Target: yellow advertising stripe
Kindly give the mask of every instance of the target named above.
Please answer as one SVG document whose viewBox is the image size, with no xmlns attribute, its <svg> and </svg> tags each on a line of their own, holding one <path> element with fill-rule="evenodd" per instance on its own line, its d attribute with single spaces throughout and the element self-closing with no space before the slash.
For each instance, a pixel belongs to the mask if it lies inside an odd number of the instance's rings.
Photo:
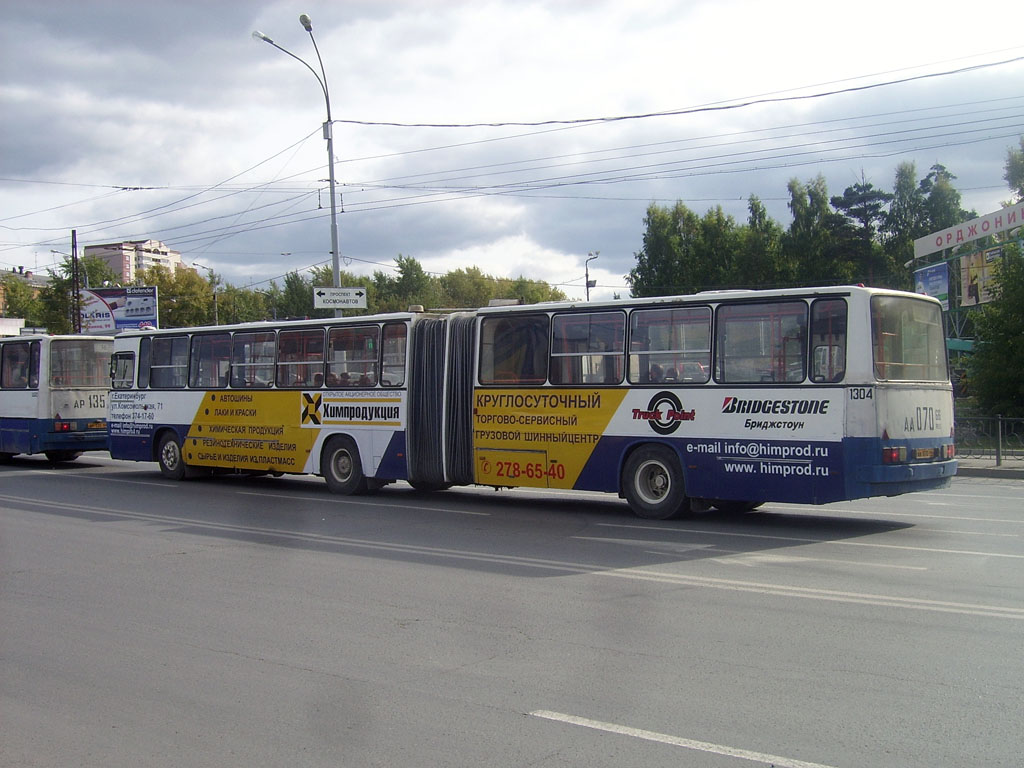
<svg viewBox="0 0 1024 768">
<path fill-rule="evenodd" d="M 626 389 L 546 389 L 475 390 L 473 420 L 475 453 L 474 462 L 475 481 L 482 484 L 572 488 L 626 394 Z"/>
</svg>

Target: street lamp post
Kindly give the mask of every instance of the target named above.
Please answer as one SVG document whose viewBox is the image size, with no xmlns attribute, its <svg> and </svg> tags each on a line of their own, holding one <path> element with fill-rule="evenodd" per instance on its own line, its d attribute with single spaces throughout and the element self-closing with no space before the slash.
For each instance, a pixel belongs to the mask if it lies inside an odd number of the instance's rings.
<svg viewBox="0 0 1024 768">
<path fill-rule="evenodd" d="M 596 286 L 596 281 L 591 281 L 589 277 L 589 263 L 598 257 L 599 251 L 589 252 L 585 264 L 586 299 L 589 303 L 590 295 L 590 288 Z"/>
<path fill-rule="evenodd" d="M 217 291 L 216 280 L 216 276 L 212 268 L 196 262 L 192 262 L 192 266 L 206 270 L 209 274 L 213 296 L 214 321 L 214 325 L 219 325 Z"/>
<path fill-rule="evenodd" d="M 323 134 L 327 144 L 330 192 L 332 263 L 333 287 L 340 288 L 340 259 L 337 217 L 335 167 L 333 144 L 333 136 L 330 98 L 325 69 L 312 29 L 311 19 L 306 13 L 299 16 L 300 23 L 309 34 L 320 65 L 319 75 L 306 61 L 274 42 L 271 38 L 259 31 L 253 31 L 252 36 L 269 44 L 301 63 L 312 72 L 321 86 L 326 102 L 327 119 L 323 126 Z M 335 312 L 336 316 L 341 316 L 342 312 L 339 308 Z"/>
</svg>

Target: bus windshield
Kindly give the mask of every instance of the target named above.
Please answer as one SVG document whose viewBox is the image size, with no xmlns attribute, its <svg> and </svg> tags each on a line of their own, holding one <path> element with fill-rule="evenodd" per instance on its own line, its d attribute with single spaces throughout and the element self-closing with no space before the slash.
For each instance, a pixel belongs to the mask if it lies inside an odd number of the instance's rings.
<svg viewBox="0 0 1024 768">
<path fill-rule="evenodd" d="M 947 375 L 945 342 L 940 306 L 936 303 L 913 298 L 890 296 L 873 296 L 871 302 L 872 324 L 872 340 L 875 376 L 879 380 L 946 381 Z"/>
<path fill-rule="evenodd" d="M 58 339 L 53 341 L 50 358 L 50 382 L 52 386 L 65 387 L 107 387 L 109 383 L 109 366 L 113 343 L 108 339 L 84 339 Z"/>
</svg>

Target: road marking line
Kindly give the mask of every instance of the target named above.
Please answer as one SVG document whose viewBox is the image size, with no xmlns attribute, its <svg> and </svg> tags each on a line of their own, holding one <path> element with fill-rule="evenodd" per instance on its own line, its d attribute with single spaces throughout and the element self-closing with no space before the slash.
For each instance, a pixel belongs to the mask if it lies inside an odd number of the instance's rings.
<svg viewBox="0 0 1024 768">
<path fill-rule="evenodd" d="M 369 552 L 393 552 L 453 560 L 507 565 L 586 576 L 602 576 L 676 585 L 713 588 L 731 591 L 903 609 L 908 609 L 1024 621 L 1024 608 L 951 602 L 880 594 L 863 593 L 757 582 L 704 577 L 650 570 L 641 567 L 611 568 L 606 564 L 565 561 L 498 553 L 326 535 L 258 525 L 240 525 L 185 517 L 44 500 L 0 494 L 0 502 L 19 502 L 27 505 L 109 515 L 114 518 L 130 519 L 165 526 L 175 526 L 208 531 L 253 534 L 285 540 L 300 541 L 320 546 L 331 545 Z"/>
<path fill-rule="evenodd" d="M 806 537 L 784 536 L 738 532 L 721 531 L 709 529 L 694 529 L 675 527 L 604 523 L 598 523 L 598 527 L 641 529 L 712 536 L 733 537 L 803 543 L 890 549 L 936 553 L 1015 559 L 1024 559 L 1024 555 L 1008 553 L 997 553 L 968 550 L 957 550 L 878 543 L 874 542 L 863 542 Z"/>
<path fill-rule="evenodd" d="M 393 509 L 397 506 L 389 502 L 373 502 L 362 499 L 353 499 L 331 495 L 324 497 L 299 496 L 294 494 L 266 493 L 246 491 L 236 491 L 240 495 L 252 495 L 264 497 L 273 497 L 291 500 L 300 500 L 315 501 L 333 504 L 345 504 L 372 507 L 382 507 Z M 491 513 L 475 511 L 425 506 L 406 504 L 401 504 L 401 509 L 408 509 L 424 511 L 449 513 L 476 516 L 490 516 Z"/>
<path fill-rule="evenodd" d="M 688 749 L 732 757 L 782 768 L 835 768 L 825 764 L 800 760 L 680 737 L 662 733 L 545 710 L 536 710 L 529 713 L 530 716 L 587 728 L 680 747 Z"/>
</svg>

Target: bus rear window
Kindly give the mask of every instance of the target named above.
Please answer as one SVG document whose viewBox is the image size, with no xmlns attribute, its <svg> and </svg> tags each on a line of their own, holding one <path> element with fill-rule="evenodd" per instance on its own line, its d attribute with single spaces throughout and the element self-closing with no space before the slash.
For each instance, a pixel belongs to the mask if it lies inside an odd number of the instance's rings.
<svg viewBox="0 0 1024 768">
<path fill-rule="evenodd" d="M 920 299 L 888 296 L 874 296 L 871 300 L 872 343 L 875 375 L 878 380 L 948 381 L 945 340 L 939 304 Z"/>
</svg>

